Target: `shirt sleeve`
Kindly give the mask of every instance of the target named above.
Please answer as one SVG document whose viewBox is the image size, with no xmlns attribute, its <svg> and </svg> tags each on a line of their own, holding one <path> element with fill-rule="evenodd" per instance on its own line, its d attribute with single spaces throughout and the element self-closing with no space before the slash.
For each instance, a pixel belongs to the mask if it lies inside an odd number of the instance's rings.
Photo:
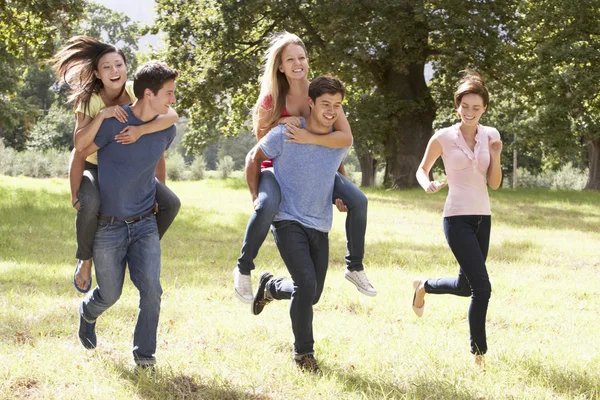
<svg viewBox="0 0 600 400">
<path fill-rule="evenodd" d="M 275 158 L 282 153 L 283 145 L 283 139 L 282 126 L 276 126 L 263 137 L 259 142 L 259 146 L 265 155 L 270 158 Z"/>
<path fill-rule="evenodd" d="M 90 98 L 87 108 L 81 101 L 78 105 L 75 110 L 76 113 L 81 113 L 93 118 L 104 108 L 105 108 L 101 98 L 98 94 L 93 94 Z"/>
<path fill-rule="evenodd" d="M 174 124 L 170 129 L 169 127 L 168 136 L 168 141 L 165 150 L 169 148 L 173 142 L 176 136 L 176 127 Z"/>
<path fill-rule="evenodd" d="M 113 134 L 114 126 L 113 120 L 116 121 L 116 120 L 112 118 L 108 120 L 104 120 L 99 129 L 94 139 L 94 143 L 100 148 L 104 147 L 113 138 Z"/>
<path fill-rule="evenodd" d="M 501 140 L 501 137 L 498 130 L 494 128 L 491 128 L 489 132 L 489 135 L 492 141 Z"/>
</svg>

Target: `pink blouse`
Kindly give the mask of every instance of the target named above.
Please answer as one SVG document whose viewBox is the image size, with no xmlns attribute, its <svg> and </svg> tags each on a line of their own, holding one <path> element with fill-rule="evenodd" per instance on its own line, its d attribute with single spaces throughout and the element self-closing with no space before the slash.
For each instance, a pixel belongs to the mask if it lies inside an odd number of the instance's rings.
<svg viewBox="0 0 600 400">
<path fill-rule="evenodd" d="M 475 137 L 476 143 L 473 152 L 468 146 L 459 128 L 460 124 L 439 130 L 434 135 L 442 147 L 442 157 L 449 187 L 449 191 L 444 208 L 443 217 L 462 215 L 491 215 L 490 203 L 487 188 L 487 171 L 490 163 L 489 146 L 489 140 L 500 140 L 499 132 L 495 128 L 479 125 Z"/>
</svg>

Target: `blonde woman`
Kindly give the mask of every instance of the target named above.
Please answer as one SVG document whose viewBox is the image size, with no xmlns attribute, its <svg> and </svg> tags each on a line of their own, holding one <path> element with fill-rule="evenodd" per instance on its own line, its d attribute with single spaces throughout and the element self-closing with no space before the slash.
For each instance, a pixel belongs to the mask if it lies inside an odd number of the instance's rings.
<svg viewBox="0 0 600 400">
<path fill-rule="evenodd" d="M 286 124 L 288 140 L 296 143 L 318 145 L 333 148 L 349 147 L 352 143 L 352 133 L 346 117 L 342 112 L 333 127 L 333 132 L 326 135 L 316 135 L 302 128 L 300 117 L 307 118 L 310 114 L 308 90 L 310 83 L 308 79 L 309 64 L 305 47 L 299 36 L 286 32 L 273 35 L 266 53 L 264 71 L 261 81 L 261 91 L 254 109 L 253 123 L 256 136 L 258 141 L 278 124 Z M 267 234 L 280 203 L 280 189 L 273 173 L 271 159 L 262 164 L 258 197 L 254 200 L 254 212 L 248 223 L 240 256 L 234 272 L 234 286 L 237 297 L 242 301 L 249 303 L 253 300 L 250 273 L 255 268 L 254 260 Z M 368 296 L 375 296 L 377 292 L 369 281 L 364 271 L 363 262 L 368 202 L 366 196 L 344 176 L 345 171 L 342 163 L 336 177 L 334 192 L 332 200 L 339 210 L 348 213 L 346 220 L 347 249 L 345 277 L 356 286 L 359 291 Z"/>
</svg>

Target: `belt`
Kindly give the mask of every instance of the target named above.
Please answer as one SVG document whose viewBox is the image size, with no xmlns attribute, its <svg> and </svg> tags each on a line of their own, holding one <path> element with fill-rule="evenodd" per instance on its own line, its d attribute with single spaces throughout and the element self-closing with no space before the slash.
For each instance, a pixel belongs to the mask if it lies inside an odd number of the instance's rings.
<svg viewBox="0 0 600 400">
<path fill-rule="evenodd" d="M 99 220 L 108 221 L 112 223 L 115 222 L 124 222 L 127 224 L 132 224 L 138 222 L 147 217 L 151 215 L 155 214 L 154 209 L 142 215 L 135 217 L 123 220 L 121 220 L 113 216 L 105 214 L 98 214 L 98 218 Z"/>
</svg>

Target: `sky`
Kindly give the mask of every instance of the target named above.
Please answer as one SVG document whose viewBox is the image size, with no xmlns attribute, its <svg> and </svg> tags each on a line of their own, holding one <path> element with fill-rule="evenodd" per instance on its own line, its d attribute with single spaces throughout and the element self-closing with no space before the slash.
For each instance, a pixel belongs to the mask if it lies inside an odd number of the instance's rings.
<svg viewBox="0 0 600 400">
<path fill-rule="evenodd" d="M 154 0 L 137 0 L 133 1 L 121 0 L 93 0 L 96 2 L 116 11 L 123 12 L 132 20 L 147 24 L 153 23 L 155 17 L 154 8 L 156 4 Z M 159 46 L 162 42 L 158 36 L 154 35 L 146 35 L 140 39 L 139 47 L 141 52 L 144 52 L 148 47 L 148 45 Z"/>
</svg>

